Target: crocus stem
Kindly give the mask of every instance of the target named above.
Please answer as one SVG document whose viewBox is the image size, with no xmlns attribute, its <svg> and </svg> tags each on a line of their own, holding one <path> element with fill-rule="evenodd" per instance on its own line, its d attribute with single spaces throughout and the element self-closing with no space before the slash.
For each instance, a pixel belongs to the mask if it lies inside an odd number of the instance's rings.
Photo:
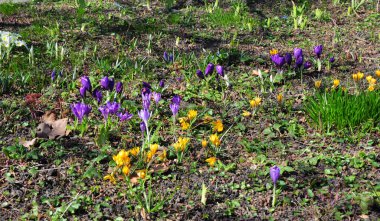
<svg viewBox="0 0 380 221">
<path fill-rule="evenodd" d="M 276 199 L 276 186 L 274 183 L 273 194 L 272 207 L 275 207 Z"/>
<path fill-rule="evenodd" d="M 175 115 L 173 115 L 173 119 L 172 132 L 173 137 L 175 133 L 175 121 L 176 123 Z"/>
<path fill-rule="evenodd" d="M 148 126 L 148 123 L 146 123 L 146 127 L 147 137 L 147 142 L 149 145 L 150 141 L 150 134 Z"/>
</svg>

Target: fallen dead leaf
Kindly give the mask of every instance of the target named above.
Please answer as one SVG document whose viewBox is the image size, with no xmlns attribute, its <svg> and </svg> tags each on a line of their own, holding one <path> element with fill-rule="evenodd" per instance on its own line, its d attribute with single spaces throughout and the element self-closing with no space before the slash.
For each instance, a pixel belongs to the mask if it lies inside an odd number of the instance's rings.
<svg viewBox="0 0 380 221">
<path fill-rule="evenodd" d="M 51 121 L 52 117 L 45 118 L 45 121 L 50 123 L 40 123 L 37 128 L 37 137 L 53 139 L 68 135 L 71 132 L 66 130 L 68 119 L 68 118 L 59 119 L 54 121 Z"/>
<path fill-rule="evenodd" d="M 61 137 L 66 135 L 66 130 L 68 119 L 69 118 L 62 118 L 64 119 L 60 119 L 53 122 L 51 126 L 52 126 L 52 130 L 51 131 L 49 135 L 48 133 L 49 139 L 55 139 L 57 137 Z"/>
<path fill-rule="evenodd" d="M 56 118 L 55 114 L 53 112 L 49 111 L 47 111 L 41 118 L 42 123 L 45 123 L 51 125 L 55 122 Z"/>
<path fill-rule="evenodd" d="M 33 146 L 34 146 L 35 142 L 36 144 L 37 138 L 31 139 L 33 140 L 28 141 L 24 138 L 21 138 L 19 144 L 23 145 L 24 147 L 29 148 Z"/>
</svg>

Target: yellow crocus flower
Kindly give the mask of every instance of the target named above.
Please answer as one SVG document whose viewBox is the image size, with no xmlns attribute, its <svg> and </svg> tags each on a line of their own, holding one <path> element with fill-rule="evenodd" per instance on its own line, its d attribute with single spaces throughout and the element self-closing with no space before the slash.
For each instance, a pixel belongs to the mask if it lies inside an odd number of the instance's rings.
<svg viewBox="0 0 380 221">
<path fill-rule="evenodd" d="M 359 80 L 358 75 L 359 74 L 352 74 L 352 77 L 355 82 L 357 82 Z"/>
<path fill-rule="evenodd" d="M 122 170 L 123 174 L 128 175 L 130 171 L 130 170 L 129 166 L 123 166 Z"/>
<path fill-rule="evenodd" d="M 251 116 L 251 112 L 244 110 L 243 111 L 242 115 L 245 117 L 250 117 Z"/>
<path fill-rule="evenodd" d="M 213 167 L 215 164 L 217 160 L 217 158 L 215 157 L 211 157 L 205 160 L 209 165 L 209 166 Z"/>
<path fill-rule="evenodd" d="M 213 122 L 213 130 L 218 132 L 222 132 L 224 128 L 222 121 L 219 119 Z"/>
<path fill-rule="evenodd" d="M 359 80 L 361 80 L 364 76 L 365 75 L 361 72 L 359 72 L 357 73 L 358 79 Z"/>
<path fill-rule="evenodd" d="M 339 86 L 340 84 L 340 80 L 338 79 L 334 79 L 333 82 L 333 87 L 335 88 Z"/>
<path fill-rule="evenodd" d="M 283 99 L 283 94 L 281 93 L 277 95 L 277 99 L 278 103 L 282 103 Z"/>
<path fill-rule="evenodd" d="M 109 180 L 111 183 L 116 184 L 116 180 L 114 176 L 112 175 L 114 174 L 111 174 L 104 176 L 103 180 L 104 179 L 105 180 Z"/>
<path fill-rule="evenodd" d="M 188 117 L 190 121 L 194 119 L 194 117 L 195 119 L 197 115 L 197 111 L 195 110 L 189 110 L 187 117 Z"/>
<path fill-rule="evenodd" d="M 210 139 L 211 143 L 212 143 L 216 146 L 218 146 L 222 143 L 221 142 L 217 134 L 212 134 L 209 139 Z"/>
<path fill-rule="evenodd" d="M 275 49 L 271 49 L 270 51 L 270 55 L 273 55 L 278 54 L 278 50 Z"/>
<path fill-rule="evenodd" d="M 201 143 L 202 147 L 205 148 L 207 147 L 207 143 L 209 143 L 207 141 L 203 139 Z"/>
<path fill-rule="evenodd" d="M 144 169 L 142 170 L 137 170 L 136 172 L 137 176 L 141 179 L 145 179 L 146 175 L 146 170 Z"/>
<path fill-rule="evenodd" d="M 376 70 L 375 73 L 377 77 L 380 77 L 380 70 Z"/>
<path fill-rule="evenodd" d="M 315 82 L 315 86 L 318 90 L 321 86 L 322 84 L 322 81 L 320 80 L 316 80 Z"/>
</svg>

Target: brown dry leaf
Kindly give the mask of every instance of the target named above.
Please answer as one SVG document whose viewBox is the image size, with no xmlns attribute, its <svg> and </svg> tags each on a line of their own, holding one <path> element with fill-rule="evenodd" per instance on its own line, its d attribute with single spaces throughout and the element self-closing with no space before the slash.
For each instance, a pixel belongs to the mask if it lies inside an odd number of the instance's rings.
<svg viewBox="0 0 380 221">
<path fill-rule="evenodd" d="M 51 126 L 52 126 L 52 129 L 50 133 L 48 135 L 50 140 L 51 139 L 55 139 L 57 137 L 61 137 L 66 135 L 66 130 L 68 119 L 69 118 L 62 118 L 64 119 L 60 119 L 53 122 Z"/>
<path fill-rule="evenodd" d="M 359 216 L 360 218 L 365 219 L 369 219 L 369 216 L 364 214 L 363 214 Z"/>
<path fill-rule="evenodd" d="M 42 122 L 47 124 L 52 125 L 56 119 L 56 117 L 54 113 L 50 111 L 47 111 L 41 118 L 41 120 Z"/>
<path fill-rule="evenodd" d="M 37 137 L 42 138 L 48 138 L 50 133 L 51 133 L 51 129 L 50 125 L 49 125 L 45 123 L 41 123 L 37 126 L 36 131 Z"/>
<path fill-rule="evenodd" d="M 148 171 L 153 173 L 158 172 L 167 172 L 165 171 L 169 170 L 169 163 L 167 162 L 168 163 L 164 163 L 151 166 L 153 167 Z"/>
<path fill-rule="evenodd" d="M 259 72 L 256 70 L 254 70 L 252 71 L 253 75 L 259 76 Z"/>
<path fill-rule="evenodd" d="M 134 175 L 130 177 L 130 182 L 133 184 L 137 184 L 139 179 L 140 178 L 136 175 Z"/>
<path fill-rule="evenodd" d="M 21 138 L 19 144 L 23 145 L 24 147 L 29 148 L 31 147 L 36 143 L 37 139 L 38 138 L 31 139 L 33 140 L 28 141 L 24 138 Z"/>
</svg>

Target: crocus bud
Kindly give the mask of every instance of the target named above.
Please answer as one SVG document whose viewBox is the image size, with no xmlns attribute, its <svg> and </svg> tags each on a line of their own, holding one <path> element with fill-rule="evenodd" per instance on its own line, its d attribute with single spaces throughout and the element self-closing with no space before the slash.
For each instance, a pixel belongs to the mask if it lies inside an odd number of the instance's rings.
<svg viewBox="0 0 380 221">
<path fill-rule="evenodd" d="M 296 68 L 300 68 L 302 66 L 303 62 L 303 56 L 298 56 L 300 57 L 296 57 L 295 66 Z"/>
<path fill-rule="evenodd" d="M 217 65 L 216 67 L 216 71 L 219 75 L 223 77 L 224 75 L 224 69 L 221 65 Z"/>
<path fill-rule="evenodd" d="M 272 61 L 276 64 L 277 67 L 281 68 L 285 63 L 285 58 L 279 55 L 280 54 L 276 54 L 272 56 L 271 57 Z"/>
<path fill-rule="evenodd" d="M 294 56 L 296 59 L 301 56 L 303 56 L 303 52 L 301 48 L 295 48 L 294 51 Z"/>
<path fill-rule="evenodd" d="M 51 74 L 51 80 L 54 81 L 56 77 L 56 72 L 54 69 L 53 72 Z"/>
<path fill-rule="evenodd" d="M 138 114 L 141 120 L 147 125 L 147 123 L 150 117 L 150 113 L 149 110 L 145 109 L 143 109 L 139 111 Z"/>
<path fill-rule="evenodd" d="M 292 55 L 290 53 L 286 53 L 284 57 L 285 61 L 288 65 L 291 65 L 292 59 Z"/>
<path fill-rule="evenodd" d="M 153 92 L 153 97 L 156 103 L 160 103 L 159 102 L 161 99 L 161 93 L 155 92 Z"/>
<path fill-rule="evenodd" d="M 115 83 L 113 78 L 111 78 L 110 77 L 109 82 L 108 90 L 112 91 L 114 87 Z"/>
<path fill-rule="evenodd" d="M 86 93 L 86 88 L 82 87 L 79 89 L 79 90 L 81 97 L 84 98 Z"/>
<path fill-rule="evenodd" d="M 140 125 L 140 129 L 143 134 L 144 134 L 145 130 L 146 132 L 146 127 L 144 122 L 141 122 Z"/>
<path fill-rule="evenodd" d="M 321 45 L 316 46 L 314 48 L 314 52 L 319 59 L 322 53 L 323 47 L 322 45 Z"/>
<path fill-rule="evenodd" d="M 165 51 L 163 55 L 164 60 L 167 62 L 169 61 L 169 56 L 167 52 Z"/>
<path fill-rule="evenodd" d="M 180 105 L 181 99 L 182 98 L 178 95 L 174 95 L 174 97 L 173 97 L 171 102 L 174 103 L 178 104 L 179 105 Z"/>
<path fill-rule="evenodd" d="M 143 81 L 142 83 L 142 87 L 145 88 L 147 88 L 152 89 L 151 85 L 148 83 Z"/>
<path fill-rule="evenodd" d="M 280 168 L 276 166 L 274 166 L 270 168 L 270 175 L 272 180 L 274 184 L 276 184 L 280 176 Z"/>
<path fill-rule="evenodd" d="M 92 89 L 90 80 L 88 76 L 84 76 L 81 78 L 81 82 L 82 86 L 83 87 L 90 92 L 91 92 L 91 88 Z"/>
<path fill-rule="evenodd" d="M 92 96 L 93 94 L 93 98 L 94 96 L 96 98 L 98 103 L 101 103 L 102 99 L 102 92 L 99 90 L 95 89 L 93 92 Z"/>
<path fill-rule="evenodd" d="M 334 63 L 335 62 L 335 58 L 333 57 L 332 56 L 329 60 L 330 63 Z"/>
<path fill-rule="evenodd" d="M 123 85 L 122 82 L 118 82 L 116 85 L 116 89 L 115 89 L 117 93 L 121 93 L 123 89 Z"/>
<path fill-rule="evenodd" d="M 109 80 L 108 76 L 103 77 L 100 81 L 100 85 L 103 86 L 101 87 L 107 90 L 109 89 Z"/>
<path fill-rule="evenodd" d="M 197 76 L 201 79 L 204 79 L 204 76 L 202 71 L 201 70 L 197 70 L 196 72 Z"/>
<path fill-rule="evenodd" d="M 214 70 L 214 64 L 210 63 L 209 63 L 206 68 L 205 71 L 205 76 L 207 76 L 211 74 L 212 74 L 212 73 Z"/>
<path fill-rule="evenodd" d="M 175 116 L 178 114 L 179 109 L 179 105 L 176 103 L 171 103 L 170 106 L 170 108 L 174 117 Z"/>
<path fill-rule="evenodd" d="M 159 85 L 159 87 L 163 88 L 165 86 L 165 82 L 162 78 L 162 80 L 160 80 Z"/>
<path fill-rule="evenodd" d="M 312 65 L 310 61 L 308 61 L 304 63 L 304 69 L 309 69 Z"/>
</svg>

